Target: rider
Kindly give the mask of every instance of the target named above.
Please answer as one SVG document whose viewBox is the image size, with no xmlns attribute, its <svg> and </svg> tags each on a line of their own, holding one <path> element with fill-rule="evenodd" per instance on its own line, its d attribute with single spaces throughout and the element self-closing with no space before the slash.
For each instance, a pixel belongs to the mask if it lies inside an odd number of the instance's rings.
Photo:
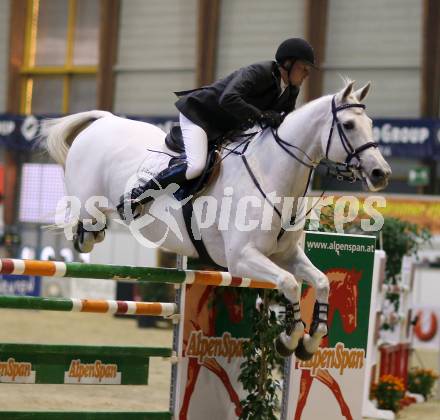
<svg viewBox="0 0 440 420">
<path fill-rule="evenodd" d="M 165 169 L 153 179 L 132 191 L 131 200 L 134 200 L 149 189 L 158 190 L 159 184 L 163 188 L 174 182 L 180 185 L 186 180 L 194 179 L 201 174 L 206 164 L 209 141 L 217 141 L 228 132 L 247 129 L 258 123 L 263 127 L 277 128 L 283 120 L 283 116 L 294 109 L 301 84 L 308 77 L 311 67 L 315 67 L 314 53 L 310 44 L 302 38 L 290 38 L 280 44 L 275 55 L 276 61 L 263 61 L 242 68 L 210 85 L 193 90 L 175 93 L 181 98 L 175 104 L 180 112 L 180 124 L 185 148 L 186 160 L 181 160 L 176 164 Z M 145 203 L 148 199 L 140 201 Z"/>
</svg>

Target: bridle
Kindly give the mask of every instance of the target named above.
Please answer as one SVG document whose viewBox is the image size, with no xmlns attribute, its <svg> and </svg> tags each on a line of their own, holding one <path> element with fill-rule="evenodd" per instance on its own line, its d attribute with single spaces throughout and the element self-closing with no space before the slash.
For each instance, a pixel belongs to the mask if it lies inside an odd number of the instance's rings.
<svg viewBox="0 0 440 420">
<path fill-rule="evenodd" d="M 325 156 L 325 160 L 324 164 L 327 168 L 327 174 L 335 176 L 338 181 L 346 180 L 354 183 L 360 168 L 360 153 L 370 148 L 378 148 L 377 142 L 370 141 L 357 148 L 353 148 L 343 130 L 342 124 L 337 115 L 338 112 L 349 108 L 366 108 L 365 104 L 344 104 L 337 107 L 335 100 L 336 94 L 332 99 L 332 112 L 333 118 L 327 142 Z M 290 156 L 301 164 L 309 169 L 309 173 L 306 187 L 303 196 L 307 193 L 313 171 L 317 167 L 320 162 L 314 160 L 303 150 L 299 147 L 284 140 L 278 135 L 278 129 L 272 129 L 273 136 L 277 144 Z M 272 207 L 281 220 L 282 215 L 278 208 L 271 202 L 252 170 L 246 156 L 246 152 L 251 140 L 247 139 L 232 150 L 228 149 L 228 155 L 232 153 L 240 156 L 254 184 L 264 198 Z M 335 126 L 336 126 L 341 142 L 347 154 L 345 163 L 329 161 L 328 156 Z M 279 240 L 285 232 L 283 226 L 277 238 Z M 293 150 L 302 153 L 304 158 L 299 157 Z M 313 209 L 314 205 L 303 217 L 304 219 Z M 351 162 L 355 157 L 357 161 L 356 165 Z M 244 144 L 244 148 L 240 151 L 236 150 Z M 325 194 L 326 188 L 321 192 L 321 197 Z M 290 224 L 295 221 L 295 216 L 290 220 Z M 305 157 L 310 163 L 303 161 Z"/>
<path fill-rule="evenodd" d="M 336 107 L 336 94 L 332 98 L 332 122 L 327 141 L 324 164 L 327 168 L 330 175 L 334 175 L 338 181 L 344 180 L 352 182 L 356 181 L 356 174 L 360 168 L 360 153 L 370 148 L 377 148 L 378 144 L 374 141 L 370 141 L 356 148 L 351 145 L 345 133 L 341 122 L 338 117 L 338 112 L 349 108 L 366 108 L 365 104 L 344 104 Z M 278 134 L 278 130 L 272 130 L 272 133 L 278 145 L 287 153 L 296 160 L 310 169 L 314 169 L 318 164 L 300 148 L 282 139 Z M 329 159 L 329 153 L 332 142 L 333 133 L 336 126 L 342 146 L 347 154 L 345 162 L 334 162 Z M 309 164 L 294 154 L 289 148 L 296 149 L 302 153 L 310 162 Z M 353 164 L 352 160 L 357 159 L 357 163 Z"/>
<path fill-rule="evenodd" d="M 336 107 L 335 95 L 332 99 L 332 113 L 333 117 L 326 148 L 325 158 L 329 161 L 329 153 L 332 141 L 334 128 L 336 126 L 342 145 L 347 153 L 346 159 L 344 163 L 334 162 L 339 169 L 343 172 L 350 172 L 353 176 L 360 168 L 360 153 L 370 148 L 377 148 L 378 144 L 374 141 L 370 141 L 356 148 L 351 145 L 343 129 L 342 124 L 337 115 L 338 112 L 349 108 L 360 108 L 364 109 L 367 107 L 363 104 L 344 104 Z M 354 158 L 358 161 L 356 165 L 351 163 Z"/>
</svg>

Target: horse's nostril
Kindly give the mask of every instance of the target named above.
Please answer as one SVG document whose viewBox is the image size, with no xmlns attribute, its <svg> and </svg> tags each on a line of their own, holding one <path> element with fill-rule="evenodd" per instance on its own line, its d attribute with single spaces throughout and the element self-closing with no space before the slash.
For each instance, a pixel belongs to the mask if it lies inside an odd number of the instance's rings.
<svg viewBox="0 0 440 420">
<path fill-rule="evenodd" d="M 385 177 L 385 173 L 382 169 L 376 168 L 375 170 L 374 168 L 371 174 L 373 178 L 378 179 L 383 178 Z"/>
</svg>

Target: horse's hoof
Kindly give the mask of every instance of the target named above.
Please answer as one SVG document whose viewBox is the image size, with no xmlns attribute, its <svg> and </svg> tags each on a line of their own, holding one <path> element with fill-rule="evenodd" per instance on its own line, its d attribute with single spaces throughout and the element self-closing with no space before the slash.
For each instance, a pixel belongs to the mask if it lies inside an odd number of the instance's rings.
<svg viewBox="0 0 440 420">
<path fill-rule="evenodd" d="M 95 243 L 99 243 L 103 241 L 105 238 L 105 230 L 100 230 L 102 231 L 96 232 L 94 234 L 94 241 Z"/>
<path fill-rule="evenodd" d="M 303 338 L 301 338 L 298 343 L 298 345 L 295 350 L 295 355 L 299 360 L 306 361 L 311 360 L 313 357 L 314 353 L 311 353 L 307 351 L 304 345 L 304 341 Z"/>
<path fill-rule="evenodd" d="M 94 241 L 92 240 L 85 241 L 81 241 L 78 235 L 74 235 L 73 240 L 75 250 L 80 253 L 90 253 L 93 249 Z M 84 240 L 84 235 L 83 238 Z"/>
<path fill-rule="evenodd" d="M 293 354 L 294 350 L 289 349 L 283 342 L 280 337 L 277 337 L 274 342 L 274 346 L 276 351 L 281 357 L 285 358 L 290 356 Z"/>
<path fill-rule="evenodd" d="M 74 248 L 76 251 L 81 253 L 82 252 L 80 248 L 80 241 L 78 233 L 73 236 L 73 242 Z"/>
</svg>

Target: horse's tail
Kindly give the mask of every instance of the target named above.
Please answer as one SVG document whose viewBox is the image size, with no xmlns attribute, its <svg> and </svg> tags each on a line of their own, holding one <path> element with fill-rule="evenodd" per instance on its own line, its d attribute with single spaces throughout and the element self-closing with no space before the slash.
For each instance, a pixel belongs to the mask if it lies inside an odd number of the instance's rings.
<svg viewBox="0 0 440 420">
<path fill-rule="evenodd" d="M 73 114 L 65 117 L 50 119 L 45 119 L 42 124 L 42 128 L 41 141 L 45 143 L 45 147 L 52 158 L 58 163 L 64 167 L 69 149 L 74 139 L 86 125 L 94 120 L 104 117 L 113 115 L 109 112 L 96 110 Z"/>
</svg>

